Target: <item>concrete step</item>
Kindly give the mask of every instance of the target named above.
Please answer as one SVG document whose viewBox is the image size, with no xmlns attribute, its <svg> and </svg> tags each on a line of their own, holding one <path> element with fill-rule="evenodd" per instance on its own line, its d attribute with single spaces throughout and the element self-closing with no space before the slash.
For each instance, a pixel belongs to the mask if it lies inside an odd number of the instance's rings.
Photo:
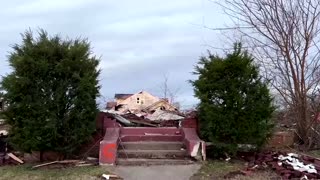
<svg viewBox="0 0 320 180">
<path fill-rule="evenodd" d="M 128 142 L 145 141 L 178 141 L 182 141 L 183 139 L 182 135 L 123 135 L 125 136 L 121 136 L 121 141 L 124 142 Z"/>
<path fill-rule="evenodd" d="M 118 150 L 118 158 L 138 158 L 157 159 L 179 159 L 187 157 L 187 153 L 185 149 L 181 150 L 125 150 L 121 149 L 123 150 Z"/>
<path fill-rule="evenodd" d="M 178 142 L 158 141 L 140 141 L 138 142 L 124 142 L 120 143 L 119 148 L 120 149 L 140 150 L 180 150 L 185 147 L 183 142 Z"/>
<path fill-rule="evenodd" d="M 116 162 L 117 165 L 128 165 L 132 166 L 149 165 L 183 165 L 192 164 L 196 163 L 196 162 L 186 158 L 187 159 L 152 159 L 134 158 L 118 158 Z"/>
</svg>

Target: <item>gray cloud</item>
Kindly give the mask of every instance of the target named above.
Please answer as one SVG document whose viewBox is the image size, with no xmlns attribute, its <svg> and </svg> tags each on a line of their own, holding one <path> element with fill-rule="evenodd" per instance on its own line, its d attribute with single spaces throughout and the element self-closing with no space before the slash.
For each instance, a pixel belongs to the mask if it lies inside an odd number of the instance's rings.
<svg viewBox="0 0 320 180">
<path fill-rule="evenodd" d="M 195 78 L 191 73 L 195 64 L 208 47 L 202 45 L 207 42 L 216 46 L 221 46 L 219 34 L 205 29 L 195 24 L 204 24 L 220 28 L 227 21 L 215 5 L 205 0 L 177 0 L 173 1 L 167 0 L 140 0 L 136 1 L 128 0 L 113 1 L 97 0 L 84 0 L 72 1 L 58 0 L 54 1 L 46 0 L 32 0 L 28 1 L 12 0 L 7 2 L 3 2 L 0 8 L 1 37 L 0 48 L 0 76 L 10 72 L 6 57 L 12 44 L 22 42 L 19 34 L 30 28 L 36 31 L 38 27 L 43 28 L 51 34 L 59 34 L 64 37 L 74 38 L 79 37 L 88 38 L 92 45 L 94 54 L 101 57 L 101 95 L 112 98 L 114 93 L 132 93 L 142 90 L 146 90 L 158 96 L 162 95 L 160 87 L 165 73 L 169 78 L 169 87 L 173 90 L 179 89 L 177 99 L 186 107 L 196 104 L 197 100 L 193 96 L 193 91 L 191 86 L 187 81 Z"/>
</svg>

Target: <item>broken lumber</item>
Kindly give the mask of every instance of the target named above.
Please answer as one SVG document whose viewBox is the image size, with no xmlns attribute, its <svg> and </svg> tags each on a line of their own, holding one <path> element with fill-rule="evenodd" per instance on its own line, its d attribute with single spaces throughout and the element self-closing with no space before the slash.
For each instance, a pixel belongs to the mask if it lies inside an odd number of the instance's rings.
<svg viewBox="0 0 320 180">
<path fill-rule="evenodd" d="M 50 165 L 55 164 L 84 164 L 85 162 L 86 161 L 74 160 L 63 160 L 61 161 L 55 161 L 47 163 L 37 165 L 32 167 L 32 168 L 36 168 Z"/>
<path fill-rule="evenodd" d="M 54 161 L 52 162 L 46 163 L 38 165 L 33 166 L 32 168 L 36 168 L 45 166 L 57 163 L 59 161 Z"/>
<path fill-rule="evenodd" d="M 8 156 L 14 160 L 20 163 L 21 164 L 25 163 L 19 158 L 13 154 L 12 153 L 8 153 Z"/>
</svg>

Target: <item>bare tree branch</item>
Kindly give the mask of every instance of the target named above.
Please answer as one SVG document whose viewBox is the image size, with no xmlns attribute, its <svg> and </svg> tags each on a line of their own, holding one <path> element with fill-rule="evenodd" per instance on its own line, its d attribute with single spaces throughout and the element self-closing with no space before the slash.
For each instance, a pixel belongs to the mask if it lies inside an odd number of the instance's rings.
<svg viewBox="0 0 320 180">
<path fill-rule="evenodd" d="M 316 0 L 225 0 L 216 2 L 223 7 L 226 14 L 230 16 L 236 26 L 246 28 L 234 28 L 231 30 L 240 32 L 250 51 L 251 51 L 258 62 L 266 78 L 270 80 L 272 86 L 295 113 L 295 121 L 297 124 L 297 132 L 306 147 L 311 147 L 315 140 L 310 140 L 315 125 L 313 116 L 320 110 L 318 106 L 310 105 L 311 100 L 310 97 L 314 98 L 315 94 L 319 95 L 320 71 L 320 50 L 319 46 L 320 38 L 320 1 Z"/>
</svg>

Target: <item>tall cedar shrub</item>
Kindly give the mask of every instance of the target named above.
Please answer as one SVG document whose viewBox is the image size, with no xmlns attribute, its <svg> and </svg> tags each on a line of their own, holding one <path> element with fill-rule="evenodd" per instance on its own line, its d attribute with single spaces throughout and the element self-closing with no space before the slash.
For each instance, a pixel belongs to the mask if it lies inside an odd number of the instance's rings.
<svg viewBox="0 0 320 180">
<path fill-rule="evenodd" d="M 13 72 L 4 77 L 1 83 L 2 88 L 5 92 L 5 99 L 8 106 L 4 113 L 6 122 L 11 126 L 9 138 L 13 146 L 25 152 L 38 151 L 42 152 L 49 150 L 59 152 L 65 155 L 72 154 L 85 141 L 89 138 L 94 129 L 94 122 L 97 111 L 96 99 L 99 93 L 99 84 L 98 80 L 99 72 L 98 67 L 99 61 L 96 57 L 92 55 L 90 45 L 87 40 L 80 39 L 70 40 L 71 39 L 64 40 L 59 35 L 49 36 L 44 30 L 40 30 L 36 38 L 31 31 L 25 32 L 22 36 L 22 43 L 14 45 L 8 60 Z"/>
<path fill-rule="evenodd" d="M 274 108 L 272 104 L 272 100 L 268 88 L 267 83 L 263 81 L 259 75 L 258 67 L 253 63 L 254 59 L 245 51 L 243 51 L 240 43 L 236 43 L 233 52 L 227 54 L 226 57 L 220 57 L 217 55 L 213 55 L 209 52 L 208 57 L 201 57 L 195 68 L 194 74 L 198 75 L 198 79 L 191 82 L 194 87 L 195 96 L 201 101 L 198 107 L 201 131 L 201 136 L 206 139 L 212 142 L 214 146 L 214 155 L 220 155 L 223 153 L 234 154 L 239 150 L 239 146 L 249 144 L 257 147 L 261 147 L 270 133 L 272 127 L 271 118 Z"/>
</svg>

